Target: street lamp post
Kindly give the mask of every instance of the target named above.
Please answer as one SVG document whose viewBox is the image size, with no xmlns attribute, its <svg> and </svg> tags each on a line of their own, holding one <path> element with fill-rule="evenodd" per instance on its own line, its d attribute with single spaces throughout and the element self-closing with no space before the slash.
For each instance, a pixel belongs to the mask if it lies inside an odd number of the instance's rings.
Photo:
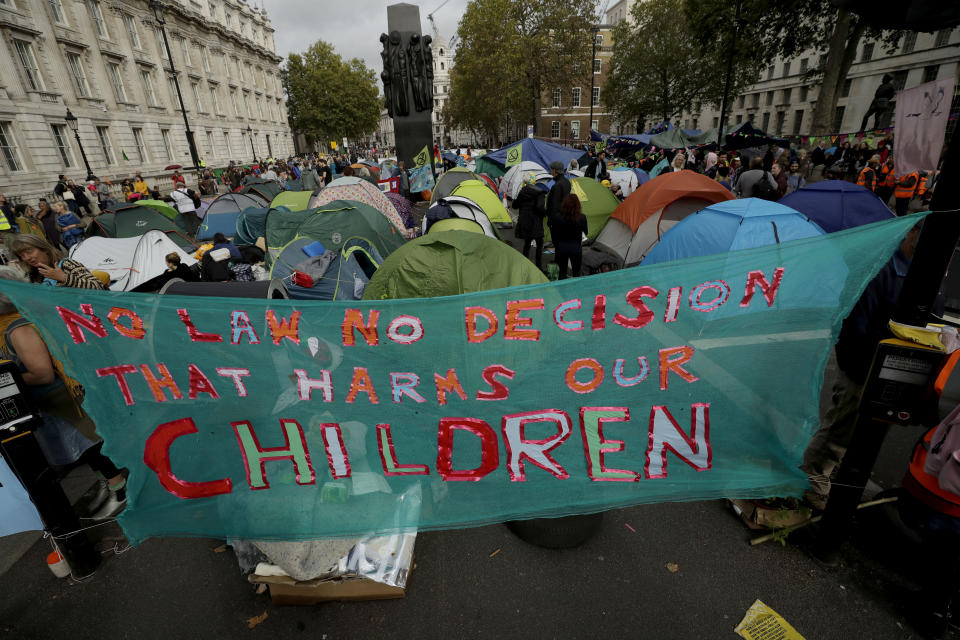
<svg viewBox="0 0 960 640">
<path fill-rule="evenodd" d="M 253 163 L 257 165 L 257 158 L 254 144 L 254 140 L 252 128 L 248 125 L 247 131 L 251 144 L 251 148 L 253 156 Z"/>
<path fill-rule="evenodd" d="M 78 128 L 79 124 L 78 119 L 68 108 L 65 118 L 68 126 L 73 132 L 76 138 L 83 161 L 87 170 L 87 174 L 86 181 L 92 181 L 95 177 L 90 166 L 78 133 Z"/>
<path fill-rule="evenodd" d="M 595 87 L 595 75 L 594 68 L 596 56 L 596 47 L 597 35 L 601 29 L 595 25 L 590 28 L 592 40 L 592 53 L 590 63 L 591 86 L 590 99 L 590 107 L 588 127 L 588 132 L 592 131 L 593 117 L 593 105 L 594 107 L 593 95 Z"/>
<path fill-rule="evenodd" d="M 717 141 L 718 149 L 718 154 L 723 150 L 724 142 L 723 138 L 728 101 L 735 49 L 737 40 L 741 26 L 740 14 L 741 10 L 742 0 L 737 0 L 734 21 L 734 32 L 732 36 L 729 50 L 723 96 L 722 98 Z"/>
<path fill-rule="evenodd" d="M 165 20 L 163 16 L 166 5 L 158 0 L 152 0 L 150 5 L 160 29 L 164 44 L 167 53 L 171 74 L 174 80 L 177 95 L 185 127 L 188 144 L 190 152 L 192 165 L 194 170 L 199 170 L 200 163 L 192 131 L 191 131 L 187 117 L 183 98 L 172 56 L 165 28 Z"/>
</svg>

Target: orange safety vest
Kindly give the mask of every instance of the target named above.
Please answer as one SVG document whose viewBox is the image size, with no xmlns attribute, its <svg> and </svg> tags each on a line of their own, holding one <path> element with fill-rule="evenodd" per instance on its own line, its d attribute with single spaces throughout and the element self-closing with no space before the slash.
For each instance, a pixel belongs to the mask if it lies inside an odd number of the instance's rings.
<svg viewBox="0 0 960 640">
<path fill-rule="evenodd" d="M 881 166 L 880 173 L 880 178 L 878 186 L 881 186 L 887 188 L 894 188 L 896 185 L 894 170 L 886 164 Z"/>
<path fill-rule="evenodd" d="M 874 169 L 868 165 L 860 173 L 857 180 L 857 185 L 862 186 L 872 191 L 875 191 L 877 184 L 876 173 Z"/>
<path fill-rule="evenodd" d="M 894 195 L 898 199 L 909 199 L 913 197 L 917 187 L 919 179 L 919 173 L 915 171 L 902 177 L 897 183 Z"/>
<path fill-rule="evenodd" d="M 930 445 L 936 426 L 927 432 L 921 441 L 916 446 L 907 471 L 902 482 L 904 488 L 914 497 L 927 506 L 941 513 L 955 517 L 960 517 L 960 496 L 941 489 L 937 478 L 925 472 L 924 468 L 927 456 L 927 449 Z"/>
<path fill-rule="evenodd" d="M 927 176 L 921 176 L 918 183 L 917 192 L 916 196 L 920 197 L 924 196 L 926 192 L 927 180 Z"/>
</svg>

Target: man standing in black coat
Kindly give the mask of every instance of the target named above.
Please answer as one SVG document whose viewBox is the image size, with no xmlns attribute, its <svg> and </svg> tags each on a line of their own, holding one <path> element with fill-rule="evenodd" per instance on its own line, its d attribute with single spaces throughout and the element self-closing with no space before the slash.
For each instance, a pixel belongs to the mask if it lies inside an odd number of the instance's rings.
<svg viewBox="0 0 960 640">
<path fill-rule="evenodd" d="M 559 219 L 561 215 L 561 206 L 565 197 L 570 194 L 572 188 L 569 180 L 564 176 L 564 166 L 562 162 L 558 161 L 554 161 L 550 163 L 550 170 L 554 180 L 554 184 L 548 195 L 547 202 L 548 225 L 555 219 Z"/>
<path fill-rule="evenodd" d="M 518 210 L 518 218 L 515 231 L 515 236 L 523 241 L 522 252 L 526 259 L 531 259 L 529 254 L 532 243 L 534 246 L 534 262 L 537 267 L 542 270 L 542 258 L 544 233 L 543 220 L 545 213 L 543 206 L 545 192 L 536 185 L 533 175 L 531 173 L 524 185 L 513 202 L 513 207 Z"/>
<path fill-rule="evenodd" d="M 608 178 L 607 167 L 605 160 L 606 155 L 605 151 L 601 151 L 590 163 L 584 174 L 587 177 L 592 178 L 597 181 L 601 181 Z"/>
</svg>

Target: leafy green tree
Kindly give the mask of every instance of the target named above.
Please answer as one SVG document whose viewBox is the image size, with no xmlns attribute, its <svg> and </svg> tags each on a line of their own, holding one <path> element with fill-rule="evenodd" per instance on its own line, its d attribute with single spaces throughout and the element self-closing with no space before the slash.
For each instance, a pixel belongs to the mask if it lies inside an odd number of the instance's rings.
<svg viewBox="0 0 960 640">
<path fill-rule="evenodd" d="M 283 72 L 283 83 L 287 96 L 287 104 L 291 128 L 314 141 L 338 140 L 342 137 L 359 137 L 374 131 L 379 122 L 383 101 L 380 95 L 375 72 L 358 59 L 346 61 L 336 54 L 332 46 L 324 41 L 316 41 L 304 54 L 290 53 Z"/>
<path fill-rule="evenodd" d="M 458 27 L 459 44 L 451 74 L 451 87 L 445 117 L 451 126 L 483 131 L 489 137 L 496 137 L 512 123 L 538 125 L 540 100 L 545 88 L 566 85 L 589 79 L 591 42 L 590 26 L 596 21 L 597 0 L 473 0 L 467 7 Z"/>
<path fill-rule="evenodd" d="M 813 51 L 819 54 L 820 63 L 811 67 L 807 74 L 807 81 L 820 83 L 820 89 L 813 115 L 811 134 L 830 133 L 841 88 L 854 61 L 858 47 L 862 40 L 878 41 L 890 54 L 894 51 L 904 32 L 896 30 L 879 30 L 868 27 L 857 15 L 837 8 L 830 0 L 738 0 L 741 4 L 741 28 L 734 58 L 734 68 L 752 73 L 751 83 L 759 80 L 761 71 L 770 65 L 775 58 L 791 59 L 806 51 Z M 729 54 L 725 47 L 732 35 L 734 27 L 732 6 L 720 13 L 715 6 L 696 0 L 684 0 L 684 11 L 705 56 L 714 56 L 725 69 Z M 742 85 L 730 91 L 734 96 Z"/>
</svg>

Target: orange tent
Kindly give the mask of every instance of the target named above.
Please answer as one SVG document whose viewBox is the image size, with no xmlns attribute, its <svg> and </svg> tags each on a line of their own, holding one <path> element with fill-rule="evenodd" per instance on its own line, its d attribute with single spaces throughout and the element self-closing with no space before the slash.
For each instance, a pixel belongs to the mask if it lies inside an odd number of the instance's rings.
<svg viewBox="0 0 960 640">
<path fill-rule="evenodd" d="M 659 175 L 643 184 L 620 204 L 611 215 L 610 219 L 597 237 L 595 242 L 623 259 L 625 265 L 639 263 L 667 230 L 688 215 L 707 206 L 734 198 L 733 194 L 717 182 L 701 174 L 687 170 Z"/>
</svg>

